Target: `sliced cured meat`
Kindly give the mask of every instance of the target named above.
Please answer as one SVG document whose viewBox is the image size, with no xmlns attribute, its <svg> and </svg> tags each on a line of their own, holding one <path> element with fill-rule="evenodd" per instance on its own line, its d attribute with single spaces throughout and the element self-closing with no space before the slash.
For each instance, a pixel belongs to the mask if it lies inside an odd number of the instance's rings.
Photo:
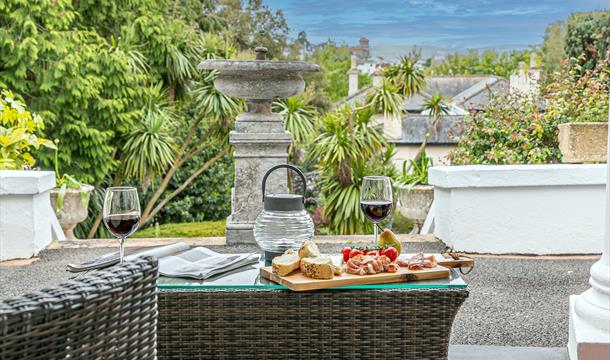
<svg viewBox="0 0 610 360">
<path fill-rule="evenodd" d="M 358 275 L 374 274 L 384 272 L 395 272 L 399 269 L 397 263 L 392 263 L 388 257 L 383 255 L 356 255 L 348 260 L 344 265 L 345 271 L 348 273 Z"/>
<path fill-rule="evenodd" d="M 422 251 L 412 257 L 406 261 L 403 259 L 398 259 L 397 263 L 401 266 L 408 267 L 409 270 L 421 270 L 427 268 L 434 268 L 437 264 L 434 255 L 431 255 L 426 257 Z"/>
</svg>

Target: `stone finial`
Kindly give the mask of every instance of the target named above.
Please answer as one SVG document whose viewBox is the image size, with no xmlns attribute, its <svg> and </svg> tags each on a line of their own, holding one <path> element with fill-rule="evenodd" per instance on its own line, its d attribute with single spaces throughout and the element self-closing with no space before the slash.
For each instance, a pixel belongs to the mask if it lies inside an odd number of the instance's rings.
<svg viewBox="0 0 610 360">
<path fill-rule="evenodd" d="M 521 76 L 525 76 L 525 63 L 524 61 L 520 61 L 518 64 L 518 75 Z"/>
<path fill-rule="evenodd" d="M 357 68 L 357 61 L 358 59 L 356 55 L 354 54 L 352 54 L 351 57 L 351 65 L 350 69 L 352 70 L 356 70 Z"/>
<path fill-rule="evenodd" d="M 256 54 L 256 60 L 264 60 L 266 59 L 266 55 L 268 51 L 269 50 L 265 47 L 263 46 L 259 46 L 254 49 Z"/>
<path fill-rule="evenodd" d="M 534 52 L 533 51 L 530 55 L 530 68 L 537 68 L 537 54 Z"/>
</svg>

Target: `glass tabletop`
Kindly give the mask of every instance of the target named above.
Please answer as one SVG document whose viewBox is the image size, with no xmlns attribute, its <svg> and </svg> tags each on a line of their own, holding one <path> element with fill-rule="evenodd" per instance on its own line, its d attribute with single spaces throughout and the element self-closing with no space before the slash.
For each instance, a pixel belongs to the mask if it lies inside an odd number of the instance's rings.
<svg viewBox="0 0 610 360">
<path fill-rule="evenodd" d="M 256 289 L 260 290 L 287 289 L 287 288 L 264 278 L 260 274 L 260 267 L 265 266 L 265 262 L 261 259 L 259 263 L 250 265 L 222 274 L 215 276 L 205 280 L 200 280 L 181 278 L 173 278 L 161 276 L 158 281 L 158 289 L 163 290 L 231 289 Z M 451 269 L 450 278 L 394 283 L 346 286 L 330 288 L 325 290 L 360 289 L 417 289 L 432 288 L 443 289 L 441 288 L 454 289 L 465 288 L 468 286 L 461 277 L 457 269 Z M 335 264 L 340 264 L 340 257 L 332 257 Z"/>
</svg>

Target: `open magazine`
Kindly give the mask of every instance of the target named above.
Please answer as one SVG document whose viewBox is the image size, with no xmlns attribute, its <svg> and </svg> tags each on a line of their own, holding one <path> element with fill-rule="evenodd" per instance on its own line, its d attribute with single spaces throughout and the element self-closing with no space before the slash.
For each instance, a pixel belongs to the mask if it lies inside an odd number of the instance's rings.
<svg viewBox="0 0 610 360">
<path fill-rule="evenodd" d="M 260 255 L 255 253 L 243 254 L 221 254 L 204 247 L 196 247 L 191 249 L 184 243 L 178 243 L 169 245 L 135 252 L 124 257 L 126 262 L 142 256 L 152 256 L 157 258 L 159 263 L 159 271 L 160 275 L 171 277 L 185 277 L 203 280 L 215 275 L 233 270 L 240 267 L 258 262 Z M 118 263 L 118 253 L 110 253 L 102 256 L 94 260 L 78 265 L 70 264 L 67 267 L 68 271 L 74 272 L 87 271 L 107 267 Z"/>
</svg>

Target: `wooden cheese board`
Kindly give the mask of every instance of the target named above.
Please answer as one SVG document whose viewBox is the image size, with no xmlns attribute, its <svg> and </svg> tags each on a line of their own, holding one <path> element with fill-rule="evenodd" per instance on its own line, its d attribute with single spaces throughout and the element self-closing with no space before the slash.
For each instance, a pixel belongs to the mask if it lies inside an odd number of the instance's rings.
<svg viewBox="0 0 610 360">
<path fill-rule="evenodd" d="M 305 276 L 298 270 L 286 276 L 281 277 L 273 273 L 271 265 L 260 269 L 261 276 L 286 287 L 294 291 L 301 291 L 316 290 L 334 287 L 360 285 L 391 283 L 404 282 L 445 278 L 450 277 L 450 272 L 449 268 L 441 266 L 437 266 L 433 268 L 413 271 L 405 267 L 401 267 L 396 273 L 382 273 L 366 275 L 355 275 L 344 273 L 339 276 L 335 276 L 331 279 L 313 279 Z"/>
<path fill-rule="evenodd" d="M 469 268 L 474 266 L 474 261 L 472 258 L 464 257 L 460 257 L 459 259 L 455 259 L 448 257 L 444 257 L 441 255 L 435 254 L 435 258 L 438 265 L 445 267 L 452 268 Z M 410 256 L 401 256 L 401 258 L 408 259 Z"/>
</svg>

